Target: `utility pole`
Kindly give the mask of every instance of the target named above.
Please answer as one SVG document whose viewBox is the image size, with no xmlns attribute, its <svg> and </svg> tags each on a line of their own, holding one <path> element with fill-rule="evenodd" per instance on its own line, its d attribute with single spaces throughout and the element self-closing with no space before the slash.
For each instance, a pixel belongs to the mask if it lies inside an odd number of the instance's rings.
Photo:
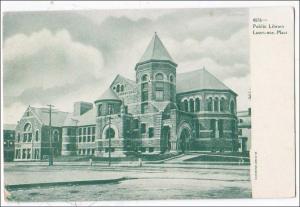
<svg viewBox="0 0 300 207">
<path fill-rule="evenodd" d="M 50 149 L 49 154 L 49 166 L 52 166 L 53 164 L 53 156 L 52 141 L 52 128 L 51 123 L 52 109 L 53 105 L 49 104 L 48 107 L 49 105 L 49 141 L 50 147 L 49 151 Z"/>
<path fill-rule="evenodd" d="M 110 113 L 111 115 L 111 109 L 109 109 L 109 118 L 108 116 L 109 122 L 108 121 L 109 126 L 108 131 L 109 129 L 108 133 L 109 141 L 109 166 L 111 166 L 111 118 L 112 120 Z"/>
</svg>

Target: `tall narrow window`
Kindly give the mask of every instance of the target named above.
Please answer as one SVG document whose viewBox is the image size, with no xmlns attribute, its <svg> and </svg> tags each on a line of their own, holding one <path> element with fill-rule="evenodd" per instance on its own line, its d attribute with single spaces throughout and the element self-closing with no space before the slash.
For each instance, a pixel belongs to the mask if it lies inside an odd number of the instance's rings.
<svg viewBox="0 0 300 207">
<path fill-rule="evenodd" d="M 119 92 L 120 92 L 120 85 L 117 85 L 117 87 L 116 91 Z"/>
<path fill-rule="evenodd" d="M 222 97 L 220 101 L 220 111 L 223 112 L 225 111 L 225 99 Z"/>
<path fill-rule="evenodd" d="M 220 99 L 216 98 L 214 100 L 214 110 L 215 112 L 219 111 L 219 100 Z"/>
<path fill-rule="evenodd" d="M 114 111 L 113 104 L 108 104 L 108 114 L 114 114 Z"/>
<path fill-rule="evenodd" d="M 156 87 L 155 92 L 156 100 L 158 101 L 162 101 L 164 98 L 164 86 L 163 82 L 156 82 Z"/>
<path fill-rule="evenodd" d="M 24 137 L 23 142 L 31 142 L 32 138 L 32 127 L 30 123 L 26 123 L 28 124 L 25 124 L 24 128 L 24 132 L 23 133 Z"/>
<path fill-rule="evenodd" d="M 199 112 L 200 110 L 200 99 L 198 98 L 196 98 L 195 103 L 196 108 L 195 106 L 196 109 L 196 112 Z"/>
<path fill-rule="evenodd" d="M 212 137 L 215 138 L 216 132 L 215 134 L 216 130 L 216 120 L 212 119 L 210 121 L 210 130 L 212 130 Z"/>
<path fill-rule="evenodd" d="M 221 139 L 224 135 L 223 131 L 224 129 L 224 120 L 223 119 L 219 119 L 218 122 L 219 137 L 221 137 Z"/>
<path fill-rule="evenodd" d="M 143 114 L 148 112 L 148 103 L 142 103 L 141 108 L 141 113 Z"/>
<path fill-rule="evenodd" d="M 194 100 L 192 99 L 191 98 L 189 102 L 190 106 L 190 112 L 194 112 Z"/>
<path fill-rule="evenodd" d="M 149 137 L 150 138 L 154 137 L 154 129 L 155 128 L 151 127 L 148 129 Z"/>
<path fill-rule="evenodd" d="M 141 123 L 141 133 L 143 133 L 141 134 L 146 133 L 146 124 L 145 123 Z"/>
<path fill-rule="evenodd" d="M 39 131 L 37 130 L 35 134 L 35 141 L 38 142 L 39 140 Z"/>
<path fill-rule="evenodd" d="M 213 109 L 213 103 L 212 98 L 208 98 L 207 101 L 207 109 L 208 111 L 212 111 Z"/>
<path fill-rule="evenodd" d="M 102 109 L 102 104 L 99 104 L 98 107 L 98 116 L 101 116 L 102 112 L 101 113 Z"/>
<path fill-rule="evenodd" d="M 141 87 L 142 93 L 142 102 L 149 100 L 148 99 L 148 83 L 146 82 L 147 83 L 142 83 Z"/>
<path fill-rule="evenodd" d="M 230 106 L 230 111 L 233 115 L 235 111 L 235 106 L 233 101 L 231 101 Z"/>
<path fill-rule="evenodd" d="M 187 113 L 188 109 L 188 101 L 186 100 L 185 99 L 183 103 L 184 107 L 184 111 L 186 111 Z"/>
<path fill-rule="evenodd" d="M 122 84 L 120 89 L 122 93 L 124 90 L 124 85 L 123 86 Z"/>
</svg>

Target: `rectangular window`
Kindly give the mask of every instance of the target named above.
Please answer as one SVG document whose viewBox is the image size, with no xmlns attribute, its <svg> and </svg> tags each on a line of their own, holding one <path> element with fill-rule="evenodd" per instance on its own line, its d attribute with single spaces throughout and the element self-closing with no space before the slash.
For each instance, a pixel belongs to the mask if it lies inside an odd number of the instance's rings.
<svg viewBox="0 0 300 207">
<path fill-rule="evenodd" d="M 86 136 L 83 136 L 83 142 L 86 142 Z"/>
<path fill-rule="evenodd" d="M 82 128 L 79 128 L 79 135 L 82 135 Z"/>
<path fill-rule="evenodd" d="M 82 142 L 82 137 L 79 137 L 79 143 Z"/>
<path fill-rule="evenodd" d="M 145 123 L 141 123 L 141 133 L 143 133 L 141 134 L 146 133 L 146 124 Z"/>
<path fill-rule="evenodd" d="M 83 155 L 85 155 L 86 154 L 86 150 L 84 148 L 83 150 Z"/>
<path fill-rule="evenodd" d="M 87 142 L 90 142 L 91 140 L 90 136 L 87 137 Z"/>
<path fill-rule="evenodd" d="M 146 148 L 144 147 L 142 147 L 141 150 L 141 152 L 144 152 L 142 153 L 146 152 Z"/>
<path fill-rule="evenodd" d="M 143 102 L 148 100 L 148 91 L 143 91 L 142 94 L 142 100 L 141 101 Z"/>
<path fill-rule="evenodd" d="M 163 82 L 156 82 L 156 90 L 163 90 L 164 89 L 164 85 Z"/>
<path fill-rule="evenodd" d="M 90 149 L 87 149 L 87 155 L 91 154 L 90 153 Z"/>
<path fill-rule="evenodd" d="M 86 128 L 83 128 L 83 135 L 86 135 Z"/>
<path fill-rule="evenodd" d="M 215 125 L 216 120 L 212 119 L 211 121 L 210 119 L 210 128 L 212 131 L 212 137 L 215 138 L 216 136 L 216 132 L 215 134 L 216 128 L 216 123 Z"/>
<path fill-rule="evenodd" d="M 26 149 L 23 149 L 22 152 L 22 159 L 25 159 L 26 157 Z"/>
<path fill-rule="evenodd" d="M 90 135 L 91 133 L 91 128 L 89 126 L 87 129 L 87 134 Z"/>
<path fill-rule="evenodd" d="M 154 150 L 154 148 L 153 147 L 149 147 L 149 153 L 153 152 Z"/>
<path fill-rule="evenodd" d="M 139 128 L 138 123 L 138 119 L 134 119 L 133 122 L 133 127 L 134 129 L 138 129 Z"/>
<path fill-rule="evenodd" d="M 108 104 L 108 114 L 114 114 L 114 109 L 112 104 Z"/>
<path fill-rule="evenodd" d="M 148 91 L 148 83 L 143 83 L 142 86 L 142 91 Z"/>
<path fill-rule="evenodd" d="M 141 106 L 141 111 L 142 115 L 143 113 L 147 113 L 148 111 L 148 103 L 143 103 Z"/>
<path fill-rule="evenodd" d="M 162 90 L 156 90 L 156 94 L 155 92 L 156 96 L 156 100 L 160 101 L 164 99 L 163 98 L 164 94 Z"/>
<path fill-rule="evenodd" d="M 92 127 L 92 134 L 95 134 L 95 127 Z"/>
<path fill-rule="evenodd" d="M 218 127 L 219 133 L 219 137 L 223 137 L 224 136 L 223 129 L 224 127 L 223 126 L 224 124 L 222 123 L 224 123 L 222 119 L 218 120 Z"/>
<path fill-rule="evenodd" d="M 92 155 L 96 154 L 95 153 L 95 149 L 92 149 Z"/>
<path fill-rule="evenodd" d="M 92 142 L 95 142 L 95 136 L 93 134 L 92 138 Z"/>
<path fill-rule="evenodd" d="M 150 127 L 149 130 L 148 134 L 149 132 L 149 138 L 155 137 L 154 136 L 154 128 L 152 127 Z"/>
</svg>

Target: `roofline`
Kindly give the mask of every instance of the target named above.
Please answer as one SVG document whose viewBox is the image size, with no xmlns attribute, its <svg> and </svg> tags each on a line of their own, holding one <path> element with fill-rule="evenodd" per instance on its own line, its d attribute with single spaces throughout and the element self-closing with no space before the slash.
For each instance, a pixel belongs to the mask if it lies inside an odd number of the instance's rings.
<svg viewBox="0 0 300 207">
<path fill-rule="evenodd" d="M 152 62 L 166 62 L 170 63 L 176 67 L 179 66 L 177 64 L 169 60 L 163 60 L 151 59 L 146 61 L 140 62 L 138 62 L 135 67 L 135 70 L 137 70 L 137 67 L 144 64 Z"/>
<path fill-rule="evenodd" d="M 102 101 L 114 101 L 123 102 L 119 99 L 99 99 L 93 102 L 95 103 L 95 104 Z"/>
<path fill-rule="evenodd" d="M 234 94 L 236 96 L 237 96 L 239 95 L 230 89 L 197 89 L 199 90 L 194 90 L 183 92 L 176 93 L 176 95 L 180 95 L 182 94 L 194 92 L 209 91 L 213 91 L 226 92 L 230 92 Z"/>
</svg>

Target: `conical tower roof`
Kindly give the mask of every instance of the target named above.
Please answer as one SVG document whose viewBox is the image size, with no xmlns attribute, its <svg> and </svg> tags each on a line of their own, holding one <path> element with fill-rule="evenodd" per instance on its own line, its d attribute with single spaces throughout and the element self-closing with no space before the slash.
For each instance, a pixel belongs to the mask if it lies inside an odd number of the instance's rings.
<svg viewBox="0 0 300 207">
<path fill-rule="evenodd" d="M 147 48 L 138 63 L 141 63 L 152 60 L 157 60 L 170 61 L 174 63 L 174 61 L 164 46 L 162 42 L 156 33 L 155 33 Z"/>
<path fill-rule="evenodd" d="M 111 88 L 108 88 L 95 102 L 101 101 L 104 100 L 116 100 L 120 101 L 119 97 L 113 92 Z"/>
</svg>

